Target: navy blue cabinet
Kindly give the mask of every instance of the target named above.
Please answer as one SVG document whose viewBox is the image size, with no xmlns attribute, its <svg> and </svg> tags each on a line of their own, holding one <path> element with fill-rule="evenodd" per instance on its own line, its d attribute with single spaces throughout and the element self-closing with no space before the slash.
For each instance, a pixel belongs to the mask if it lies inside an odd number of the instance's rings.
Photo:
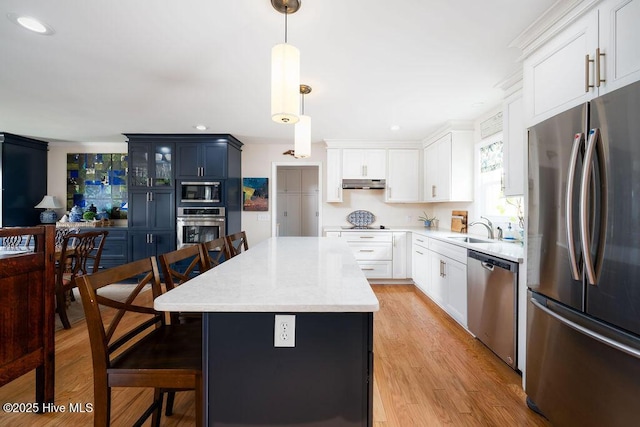
<svg viewBox="0 0 640 427">
<path fill-rule="evenodd" d="M 123 229 L 112 227 L 105 227 L 103 228 L 99 228 L 91 229 L 91 231 L 100 231 L 105 230 L 109 232 L 106 238 L 101 257 L 99 268 L 101 270 L 106 269 L 128 263 L 128 250 L 127 229 Z"/>
<path fill-rule="evenodd" d="M 174 208 L 175 202 L 175 192 L 172 190 L 149 190 L 147 191 L 136 191 L 129 194 L 128 224 L 130 229 L 175 229 L 175 212 Z"/>
<path fill-rule="evenodd" d="M 176 148 L 177 154 L 176 175 L 177 179 L 209 178 L 216 179 L 225 179 L 227 176 L 227 141 L 223 142 L 210 142 L 198 143 L 184 142 L 178 143 Z"/>
<path fill-rule="evenodd" d="M 226 207 L 227 217 L 227 233 L 231 234 L 241 230 L 242 193 L 241 172 L 241 142 L 229 134 L 124 134 L 129 138 L 128 209 L 128 247 L 129 261 L 160 254 L 176 249 L 176 221 L 178 182 L 182 180 L 220 181 L 223 189 L 222 200 Z"/>
<path fill-rule="evenodd" d="M 0 205 L 2 209 L 0 222 L 2 226 L 30 226 L 40 224 L 40 214 L 42 210 L 34 208 L 42 199 L 47 192 L 47 157 L 48 143 L 46 142 L 7 133 L 0 133 L 0 170 L 2 186 L 1 196 L 3 201 Z"/>
<path fill-rule="evenodd" d="M 173 138 L 165 138 L 161 135 L 147 134 L 125 134 L 129 138 L 128 151 L 129 160 L 128 199 L 128 260 L 131 261 L 175 250 L 176 246 L 175 195 L 175 144 Z"/>
<path fill-rule="evenodd" d="M 133 261 L 152 256 L 155 256 L 175 250 L 176 246 L 176 236 L 175 231 L 158 231 L 154 230 L 138 231 L 133 231 L 129 230 L 129 260 Z"/>
</svg>

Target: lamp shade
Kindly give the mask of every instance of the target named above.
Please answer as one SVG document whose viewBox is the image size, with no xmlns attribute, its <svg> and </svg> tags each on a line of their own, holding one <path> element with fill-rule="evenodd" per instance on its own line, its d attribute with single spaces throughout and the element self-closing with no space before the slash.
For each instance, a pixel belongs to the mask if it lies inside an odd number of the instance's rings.
<svg viewBox="0 0 640 427">
<path fill-rule="evenodd" d="M 298 122 L 295 124 L 294 135 L 294 157 L 299 158 L 306 158 L 311 156 L 311 116 L 301 115 Z"/>
<path fill-rule="evenodd" d="M 272 118 L 276 123 L 293 124 L 299 121 L 299 114 L 300 56 L 299 50 L 295 47 L 286 43 L 275 45 L 272 49 L 271 94 L 271 110 Z"/>
<path fill-rule="evenodd" d="M 57 222 L 57 214 L 51 209 L 57 209 L 62 207 L 54 196 L 49 195 L 45 195 L 41 201 L 34 208 L 46 209 L 40 214 L 40 219 L 41 223 L 47 224 L 51 224 Z"/>
<path fill-rule="evenodd" d="M 57 209 L 62 207 L 58 202 L 55 196 L 47 195 L 45 195 L 41 201 L 34 207 L 36 208 L 49 209 Z"/>
</svg>

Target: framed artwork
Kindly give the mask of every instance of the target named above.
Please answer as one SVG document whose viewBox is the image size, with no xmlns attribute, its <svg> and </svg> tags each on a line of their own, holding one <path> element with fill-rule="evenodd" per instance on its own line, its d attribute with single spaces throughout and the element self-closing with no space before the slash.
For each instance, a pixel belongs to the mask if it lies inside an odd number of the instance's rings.
<svg viewBox="0 0 640 427">
<path fill-rule="evenodd" d="M 268 178 L 243 178 L 243 211 L 268 211 Z"/>
</svg>

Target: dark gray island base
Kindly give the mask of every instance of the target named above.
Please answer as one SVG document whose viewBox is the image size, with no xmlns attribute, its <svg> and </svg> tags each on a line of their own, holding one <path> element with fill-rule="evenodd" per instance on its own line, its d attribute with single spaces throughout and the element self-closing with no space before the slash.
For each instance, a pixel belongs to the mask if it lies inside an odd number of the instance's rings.
<svg viewBox="0 0 640 427">
<path fill-rule="evenodd" d="M 154 299 L 154 308 L 162 311 L 203 313 L 203 416 L 206 426 L 216 427 L 263 426 L 347 427 L 372 425 L 373 338 L 373 313 L 379 310 L 379 303 L 347 243 L 341 239 L 314 237 L 279 237 L 266 240 Z M 275 315 L 294 315 L 294 319 L 279 319 L 276 326 Z"/>
<path fill-rule="evenodd" d="M 265 426 L 372 426 L 373 344 L 373 312 L 337 313 L 284 313 L 295 314 L 295 347 L 274 347 L 274 313 L 211 313 L 204 313 L 203 326 L 204 382 L 207 386 L 204 391 L 207 406 L 205 410 L 205 425 L 214 427 Z"/>
</svg>

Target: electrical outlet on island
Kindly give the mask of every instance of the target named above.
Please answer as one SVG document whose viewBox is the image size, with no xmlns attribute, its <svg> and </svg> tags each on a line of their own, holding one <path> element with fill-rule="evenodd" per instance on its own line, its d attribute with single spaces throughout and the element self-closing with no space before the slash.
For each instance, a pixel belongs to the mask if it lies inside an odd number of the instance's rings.
<svg viewBox="0 0 640 427">
<path fill-rule="evenodd" d="M 295 347 L 295 315 L 275 315 L 274 334 L 274 347 Z"/>
</svg>

